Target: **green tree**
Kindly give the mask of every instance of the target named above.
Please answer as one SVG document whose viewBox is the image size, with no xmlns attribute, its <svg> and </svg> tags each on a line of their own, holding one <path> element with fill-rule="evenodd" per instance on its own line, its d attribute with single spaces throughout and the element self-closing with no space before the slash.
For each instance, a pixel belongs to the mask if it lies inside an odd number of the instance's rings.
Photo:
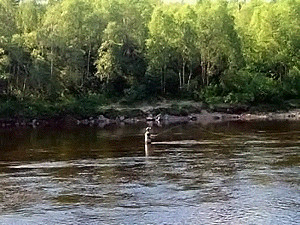
<svg viewBox="0 0 300 225">
<path fill-rule="evenodd" d="M 16 19 L 16 2 L 13 0 L 1 0 L 0 3 L 0 37 L 10 38 L 17 32 Z"/>
<path fill-rule="evenodd" d="M 197 25 L 198 47 L 200 55 L 200 60 L 201 72 L 200 74 L 202 86 L 209 86 L 214 79 L 217 83 L 224 72 L 226 70 L 238 69 L 242 67 L 244 62 L 242 57 L 241 44 L 240 40 L 235 29 L 234 17 L 230 13 L 227 2 L 223 1 L 211 2 L 210 3 L 204 2 L 197 5 L 197 12 L 198 16 Z"/>
<path fill-rule="evenodd" d="M 40 21 L 41 21 L 41 12 L 42 8 L 37 4 L 35 0 L 27 0 L 29 1 L 20 2 L 17 13 L 16 18 L 18 28 L 21 33 L 29 33 L 38 29 Z"/>
<path fill-rule="evenodd" d="M 10 72 L 10 65 L 11 63 L 8 51 L 12 36 L 17 32 L 16 19 L 15 21 L 16 9 L 16 5 L 15 1 L 11 0 L 1 0 L 0 3 L 0 59 L 0 93 L 10 95 L 10 91 L 8 91 L 12 88 L 11 81 L 12 77 Z"/>
<path fill-rule="evenodd" d="M 172 52 L 172 48 L 169 42 L 170 36 L 174 36 L 173 32 L 175 29 L 173 20 L 172 16 L 168 14 L 166 5 L 160 5 L 155 8 L 151 20 L 149 24 L 149 37 L 147 41 L 147 54 L 149 63 L 149 67 L 148 69 L 150 74 L 156 75 L 156 74 L 160 76 L 160 88 L 163 94 L 166 92 L 166 77 L 167 69 L 170 59 Z M 159 80 L 158 78 L 153 80 Z M 154 85 L 159 85 L 158 83 Z"/>
<path fill-rule="evenodd" d="M 92 2 L 81 0 L 65 0 L 61 2 L 54 3 L 50 6 L 48 6 L 41 33 L 44 47 L 46 50 L 46 56 L 51 65 L 50 73 L 52 77 L 56 71 L 57 75 L 57 78 L 64 88 L 64 93 L 71 89 L 76 93 L 85 92 L 85 88 L 88 88 L 89 82 L 92 77 L 91 71 L 93 66 L 93 62 L 92 58 L 96 56 L 98 48 L 101 42 L 101 38 L 103 27 L 103 19 L 95 7 L 94 9 Z"/>
<path fill-rule="evenodd" d="M 263 73 L 276 79 L 282 79 L 282 77 L 288 74 L 290 68 L 292 68 L 299 59 L 299 36 L 298 32 L 300 23 L 299 18 L 299 2 L 295 1 L 284 1 L 272 2 L 263 2 L 255 1 L 248 4 L 238 13 L 237 26 L 243 42 L 243 51 L 249 67 L 250 68 Z"/>
<path fill-rule="evenodd" d="M 148 33 L 147 24 L 147 20 L 149 19 L 152 6 L 152 1 L 146 0 L 140 1 L 132 0 L 128 1 L 120 0 L 119 1 L 113 0 L 103 1 L 101 5 L 104 13 L 105 20 L 108 21 L 107 25 L 103 33 L 103 40 L 102 45 L 99 50 L 99 55 L 96 61 L 97 71 L 97 75 L 101 78 L 107 77 L 106 81 L 114 83 L 116 80 L 120 89 L 130 87 L 140 84 L 144 78 L 146 68 L 146 64 L 144 56 L 145 52 L 145 40 Z M 115 65 L 112 74 L 109 74 L 107 69 L 112 67 L 110 66 Z"/>
</svg>

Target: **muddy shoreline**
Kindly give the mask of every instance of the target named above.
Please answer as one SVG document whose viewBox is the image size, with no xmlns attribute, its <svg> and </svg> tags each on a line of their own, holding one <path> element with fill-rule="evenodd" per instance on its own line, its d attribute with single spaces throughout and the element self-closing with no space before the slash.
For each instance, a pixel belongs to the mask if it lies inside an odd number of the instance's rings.
<svg viewBox="0 0 300 225">
<path fill-rule="evenodd" d="M 279 120 L 300 121 L 300 109 L 293 109 L 288 111 L 266 112 L 251 112 L 247 106 L 229 106 L 225 105 L 208 107 L 201 104 L 200 104 L 178 106 L 168 105 L 153 107 L 154 106 L 147 106 L 136 108 L 127 108 L 113 107 L 105 108 L 96 115 L 85 117 L 67 114 L 52 117 L 34 118 L 22 118 L 22 117 L 7 119 L 0 119 L 0 129 L 19 127 L 64 127 L 91 126 L 104 127 L 112 124 L 116 124 L 120 125 L 141 123 L 147 125 L 165 125 L 179 123 L 197 123 L 205 125 L 212 123 L 217 123 L 229 121 L 241 121 L 264 120 Z"/>
</svg>

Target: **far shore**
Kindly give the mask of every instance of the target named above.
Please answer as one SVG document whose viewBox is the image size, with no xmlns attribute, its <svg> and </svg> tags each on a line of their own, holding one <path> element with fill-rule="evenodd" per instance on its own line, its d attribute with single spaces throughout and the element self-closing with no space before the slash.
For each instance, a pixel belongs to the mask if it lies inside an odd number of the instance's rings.
<svg viewBox="0 0 300 225">
<path fill-rule="evenodd" d="M 46 115 L 39 117 L 25 118 L 21 116 L 12 118 L 0 118 L 0 129 L 23 127 L 43 127 L 47 126 L 54 127 L 58 126 L 63 127 L 90 126 L 104 127 L 108 125 L 115 124 L 123 125 L 128 124 L 135 124 L 140 123 L 146 126 L 159 125 L 164 125 L 180 123 L 189 123 L 207 125 L 207 124 L 224 122 L 229 121 L 243 121 L 266 120 L 277 120 L 300 121 L 300 109 L 296 108 L 287 110 L 265 111 L 258 110 L 242 105 L 230 105 L 222 104 L 209 106 L 202 103 L 181 102 L 180 104 L 174 103 L 166 103 L 158 104 L 155 106 L 145 105 L 137 107 L 120 107 L 119 105 L 103 107 L 92 115 L 81 116 L 83 115 L 66 114 L 51 116 Z"/>
</svg>

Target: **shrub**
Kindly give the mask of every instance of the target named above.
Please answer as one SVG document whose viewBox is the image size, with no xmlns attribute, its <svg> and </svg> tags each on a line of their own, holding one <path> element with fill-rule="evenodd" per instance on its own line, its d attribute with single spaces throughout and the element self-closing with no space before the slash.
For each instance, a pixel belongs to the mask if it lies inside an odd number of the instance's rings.
<svg viewBox="0 0 300 225">
<path fill-rule="evenodd" d="M 224 102 L 231 103 L 264 103 L 269 102 L 269 103 L 278 101 L 281 95 L 280 92 L 280 82 L 268 77 L 263 74 L 259 73 L 255 73 L 243 70 L 233 74 L 226 74 L 222 79 L 222 84 L 224 92 Z"/>
<path fill-rule="evenodd" d="M 284 98 L 288 99 L 289 98 L 300 98 L 300 71 L 298 67 L 294 66 L 289 72 L 289 74 L 285 77 L 283 78 L 282 82 L 282 86 L 283 94 Z"/>
</svg>

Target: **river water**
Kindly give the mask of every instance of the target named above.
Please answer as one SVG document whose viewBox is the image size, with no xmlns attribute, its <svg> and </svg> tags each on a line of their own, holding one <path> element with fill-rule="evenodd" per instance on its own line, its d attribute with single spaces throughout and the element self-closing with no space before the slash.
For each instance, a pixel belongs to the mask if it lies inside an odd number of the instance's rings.
<svg viewBox="0 0 300 225">
<path fill-rule="evenodd" d="M 152 131 L 157 135 L 151 148 L 149 154 L 145 155 L 144 144 L 144 125 L 114 126 L 103 128 L 90 127 L 69 129 L 49 128 L 1 130 L 0 138 L 0 224 L 273 224 L 300 224 L 300 122 L 259 121 L 257 122 L 233 122 L 204 125 L 180 125 L 153 127 Z"/>
</svg>

